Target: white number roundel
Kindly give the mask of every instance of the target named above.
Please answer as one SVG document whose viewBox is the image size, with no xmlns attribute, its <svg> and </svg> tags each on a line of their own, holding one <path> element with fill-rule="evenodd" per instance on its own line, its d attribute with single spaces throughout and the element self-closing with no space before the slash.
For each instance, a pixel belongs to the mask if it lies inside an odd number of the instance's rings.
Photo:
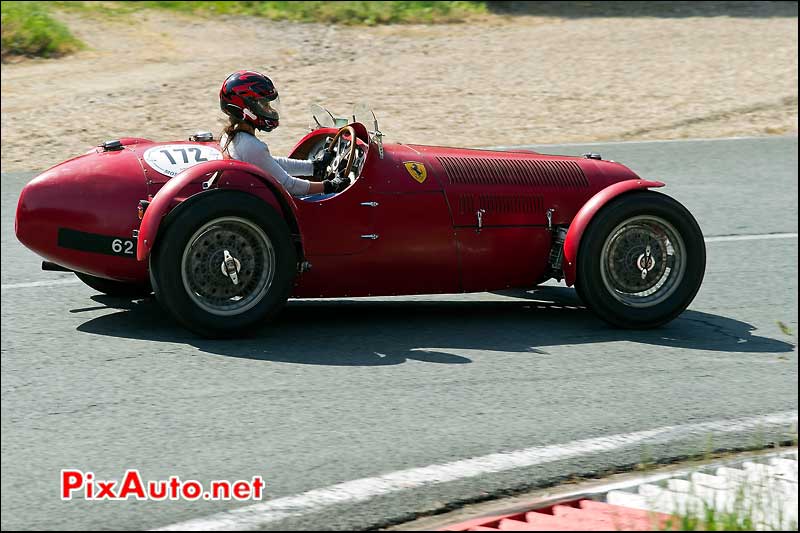
<svg viewBox="0 0 800 533">
<path fill-rule="evenodd" d="M 208 161 L 221 160 L 223 157 L 221 151 L 211 146 L 195 144 L 173 144 L 171 145 L 160 145 L 149 149 L 144 153 L 143 158 L 148 165 L 160 173 L 172 177 L 193 166 Z"/>
</svg>

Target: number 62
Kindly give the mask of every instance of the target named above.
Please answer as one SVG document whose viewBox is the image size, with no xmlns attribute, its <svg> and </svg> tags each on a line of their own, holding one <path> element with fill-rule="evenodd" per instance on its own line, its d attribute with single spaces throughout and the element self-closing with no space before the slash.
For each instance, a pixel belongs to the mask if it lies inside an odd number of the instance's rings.
<svg viewBox="0 0 800 533">
<path fill-rule="evenodd" d="M 112 242 L 112 251 L 116 253 L 133 254 L 134 243 L 130 240 L 114 239 Z"/>
</svg>

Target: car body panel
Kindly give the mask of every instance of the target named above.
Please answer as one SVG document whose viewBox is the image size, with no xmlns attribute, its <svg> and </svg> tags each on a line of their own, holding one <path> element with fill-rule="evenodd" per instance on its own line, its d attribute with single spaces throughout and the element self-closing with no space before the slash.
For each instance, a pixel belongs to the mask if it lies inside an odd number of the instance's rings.
<svg viewBox="0 0 800 533">
<path fill-rule="evenodd" d="M 373 296 L 386 295 L 447 293 L 461 292 L 458 253 L 444 198 L 441 193 L 414 194 L 412 199 L 402 194 L 373 194 L 370 199 L 379 205 L 375 207 L 358 206 L 370 217 L 370 234 L 377 238 L 363 238 L 368 247 L 358 253 L 317 256 L 309 254 L 306 258 L 311 266 L 309 271 L 298 277 L 293 297 Z"/>
<path fill-rule="evenodd" d="M 133 232 L 139 228 L 140 221 L 137 214 L 138 200 L 147 197 L 147 186 L 139 160 L 131 150 L 124 149 L 119 151 L 99 152 L 93 150 L 82 156 L 68 160 L 45 171 L 30 182 L 21 193 L 16 211 L 15 228 L 17 238 L 30 249 L 43 257 L 64 267 L 101 277 L 123 281 L 139 281 L 144 273 L 141 264 L 136 261 Z M 117 252 L 115 240 L 119 240 L 121 249 Z M 70 233 L 64 242 L 64 229 Z"/>
<path fill-rule="evenodd" d="M 463 292 L 475 292 L 488 291 L 518 287 L 533 287 L 543 274 L 545 270 L 551 242 L 550 232 L 544 227 L 528 226 L 514 226 L 512 227 L 487 227 L 480 230 L 469 228 L 457 228 L 456 233 L 459 245 L 461 259 Z"/>
</svg>

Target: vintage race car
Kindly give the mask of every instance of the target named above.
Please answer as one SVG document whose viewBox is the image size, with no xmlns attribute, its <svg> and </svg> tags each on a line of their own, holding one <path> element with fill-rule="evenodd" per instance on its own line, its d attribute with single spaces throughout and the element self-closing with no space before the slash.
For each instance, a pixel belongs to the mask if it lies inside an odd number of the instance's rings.
<svg viewBox="0 0 800 533">
<path fill-rule="evenodd" d="M 18 240 L 44 258 L 44 269 L 72 271 L 90 287 L 109 295 L 139 296 L 154 293 L 158 301 L 180 322 L 198 334 L 211 337 L 233 336 L 276 315 L 288 298 L 321 298 L 477 292 L 532 287 L 554 278 L 576 288 L 581 299 L 597 316 L 618 327 L 652 328 L 679 316 L 696 295 L 705 272 L 705 243 L 700 228 L 686 208 L 672 198 L 651 190 L 665 184 L 640 178 L 627 167 L 591 153 L 580 157 L 545 155 L 529 151 L 498 151 L 384 143 L 373 112 L 361 106 L 347 119 L 338 119 L 319 106 L 313 106 L 314 128 L 294 146 L 290 158 L 313 158 L 326 149 L 336 153 L 327 177 L 350 176 L 353 183 L 340 194 L 292 198 L 274 178 L 253 165 L 226 158 L 210 133 L 195 134 L 187 141 L 160 143 L 141 138 L 123 138 L 105 143 L 45 171 L 23 189 L 18 204 L 15 227 Z"/>
</svg>

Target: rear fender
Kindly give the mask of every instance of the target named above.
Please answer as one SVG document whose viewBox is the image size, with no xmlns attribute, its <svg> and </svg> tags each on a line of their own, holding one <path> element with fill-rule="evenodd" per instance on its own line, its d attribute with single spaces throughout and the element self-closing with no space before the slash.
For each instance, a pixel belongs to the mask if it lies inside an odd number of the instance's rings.
<svg viewBox="0 0 800 533">
<path fill-rule="evenodd" d="M 563 271 L 567 286 L 572 286 L 575 282 L 577 266 L 577 256 L 582 236 L 595 214 L 611 200 L 623 194 L 636 190 L 661 187 L 665 185 L 661 182 L 637 179 L 618 182 L 605 188 L 598 192 L 587 201 L 572 220 L 564 242 Z"/>
<path fill-rule="evenodd" d="M 292 232 L 297 235 L 302 235 L 297 214 L 297 208 L 293 198 L 286 191 L 273 177 L 255 166 L 241 161 L 224 159 L 199 164 L 191 167 L 171 179 L 156 193 L 145 212 L 140 225 L 137 242 L 137 261 L 146 261 L 154 246 L 159 229 L 165 216 L 169 213 L 182 190 L 192 183 L 216 171 L 222 171 L 215 181 L 215 187 L 241 189 L 241 179 L 226 180 L 226 173 L 235 171 L 238 176 L 245 174 L 257 180 L 273 194 L 262 199 L 280 208 Z"/>
</svg>

